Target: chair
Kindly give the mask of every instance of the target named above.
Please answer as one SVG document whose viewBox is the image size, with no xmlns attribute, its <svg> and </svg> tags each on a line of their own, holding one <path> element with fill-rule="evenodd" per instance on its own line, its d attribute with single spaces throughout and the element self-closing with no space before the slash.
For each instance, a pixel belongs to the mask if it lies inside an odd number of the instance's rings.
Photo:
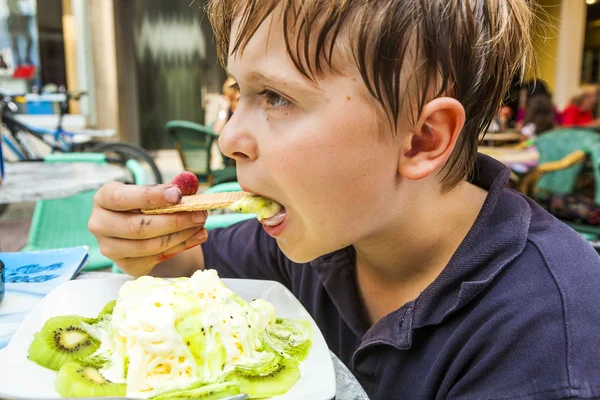
<svg viewBox="0 0 600 400">
<path fill-rule="evenodd" d="M 600 164 L 596 158 L 596 145 L 600 144 L 600 135 L 594 131 L 583 129 L 560 129 L 541 135 L 534 140 L 540 156 L 540 164 L 523 177 L 519 185 L 520 191 L 534 198 L 543 199 L 545 193 L 568 194 L 573 192 L 578 179 L 583 171 L 584 163 L 589 156 L 593 159 L 591 169 L 596 177 L 600 177 Z M 595 201 L 600 205 L 600 185 L 598 185 L 594 197 Z"/>
<path fill-rule="evenodd" d="M 594 181 L 593 190 L 586 194 L 596 204 L 600 205 L 600 135 L 593 130 L 581 129 L 562 129 L 543 134 L 536 138 L 535 143 L 540 154 L 540 164 L 525 175 L 520 181 L 518 186 L 520 191 L 544 205 L 549 195 L 554 194 L 567 195 L 586 188 L 577 186 L 586 172 L 586 162 L 589 161 L 589 169 Z M 562 220 L 588 240 L 595 241 L 600 240 L 600 227 L 567 220 Z"/>
<path fill-rule="evenodd" d="M 223 162 L 225 166 L 235 167 L 235 160 L 221 153 L 222 159 L 223 157 Z M 209 130 L 218 137 L 218 134 L 215 133 L 213 129 L 214 124 L 215 126 L 215 120 L 208 125 Z"/>
<path fill-rule="evenodd" d="M 27 244 L 21 251 L 33 251 L 84 245 L 89 246 L 89 258 L 84 270 L 93 270 L 112 267 L 113 262 L 101 254 L 96 238 L 87 229 L 88 221 L 92 212 L 93 200 L 96 191 L 91 190 L 73 196 L 64 198 L 38 201 L 35 207 Z M 88 162 L 102 164 L 107 162 L 105 155 L 100 153 L 79 153 L 63 154 L 57 153 L 45 157 L 44 162 Z M 126 167 L 131 171 L 135 184 L 146 184 L 146 175 L 142 166 L 136 160 L 127 160 Z"/>
<path fill-rule="evenodd" d="M 178 152 L 185 170 L 193 172 L 198 178 L 199 182 L 206 183 L 210 186 L 226 182 L 237 181 L 237 176 L 235 167 L 228 167 L 218 170 L 211 170 L 211 149 L 214 139 L 219 137 L 207 127 L 193 122 L 187 121 L 175 120 L 168 122 L 165 126 L 166 131 Z"/>
</svg>

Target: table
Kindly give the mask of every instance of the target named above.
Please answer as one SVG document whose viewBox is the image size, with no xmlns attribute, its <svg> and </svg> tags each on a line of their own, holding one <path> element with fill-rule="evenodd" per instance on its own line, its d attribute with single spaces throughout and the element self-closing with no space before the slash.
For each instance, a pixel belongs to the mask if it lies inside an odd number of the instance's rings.
<svg viewBox="0 0 600 400">
<path fill-rule="evenodd" d="M 532 147 L 524 149 L 516 149 L 487 146 L 478 146 L 478 152 L 485 154 L 501 162 L 518 173 L 524 173 L 538 165 L 540 155 L 536 148 Z"/>
<path fill-rule="evenodd" d="M 483 135 L 479 135 L 479 141 L 484 143 L 501 142 L 503 143 L 518 142 L 522 141 L 524 137 L 523 135 L 517 132 L 488 132 Z"/>
<path fill-rule="evenodd" d="M 358 381 L 337 356 L 331 352 L 331 355 L 335 371 L 336 379 L 336 395 L 335 400 L 369 400 L 369 398 Z M 110 272 L 101 272 L 96 271 L 92 272 L 82 272 L 74 279 L 93 279 L 109 277 L 114 274 Z"/>
<path fill-rule="evenodd" d="M 520 140 L 524 137 L 522 134 L 516 131 L 505 131 L 503 132 L 487 132 L 484 134 L 480 135 L 480 140 L 488 140 L 507 141 Z"/>
<path fill-rule="evenodd" d="M 124 167 L 110 164 L 100 164 L 84 162 L 64 163 L 30 162 L 6 163 L 6 174 L 0 186 L 0 204 L 15 203 L 67 197 L 89 190 L 96 190 L 108 182 L 124 180 L 128 177 L 128 171 Z"/>
</svg>

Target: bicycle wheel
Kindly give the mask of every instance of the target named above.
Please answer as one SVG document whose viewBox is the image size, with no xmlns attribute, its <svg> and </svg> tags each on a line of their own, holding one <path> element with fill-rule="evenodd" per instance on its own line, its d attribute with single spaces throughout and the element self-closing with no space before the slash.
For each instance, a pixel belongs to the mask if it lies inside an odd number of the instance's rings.
<svg viewBox="0 0 600 400">
<path fill-rule="evenodd" d="M 150 176 L 149 174 L 149 183 L 161 184 L 163 181 L 160 171 L 152 158 L 142 147 L 128 143 L 120 142 L 114 143 L 105 143 L 87 150 L 89 152 L 105 153 L 109 156 L 116 155 L 124 161 L 124 162 L 130 159 L 134 159 L 139 162 L 140 162 L 144 169 L 152 171 Z M 154 176 L 154 181 L 150 178 Z"/>
</svg>

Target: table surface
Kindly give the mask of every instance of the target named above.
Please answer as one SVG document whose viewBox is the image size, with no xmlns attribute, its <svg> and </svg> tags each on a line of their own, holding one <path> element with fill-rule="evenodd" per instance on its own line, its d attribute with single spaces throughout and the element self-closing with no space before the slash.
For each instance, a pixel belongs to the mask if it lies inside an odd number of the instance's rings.
<svg viewBox="0 0 600 400">
<path fill-rule="evenodd" d="M 478 146 L 478 152 L 490 156 L 507 165 L 516 164 L 528 164 L 534 166 L 539 162 L 539 152 L 534 147 L 525 149 L 514 149 L 498 147 L 484 146 Z"/>
<path fill-rule="evenodd" d="M 517 132 L 505 131 L 507 132 L 486 132 L 485 135 L 480 135 L 479 141 L 488 142 L 517 142 L 523 140 L 523 135 Z"/>
<path fill-rule="evenodd" d="M 337 356 L 333 352 L 331 355 L 335 371 L 336 379 L 336 395 L 335 400 L 369 400 L 369 398 L 358 381 Z M 110 272 L 102 272 L 95 271 L 91 272 L 81 272 L 75 279 L 93 279 L 109 277 L 115 275 Z"/>
<path fill-rule="evenodd" d="M 0 204 L 15 203 L 67 197 L 89 190 L 96 190 L 108 182 L 125 180 L 129 173 L 124 167 L 110 164 L 99 164 L 83 162 L 69 163 L 26 162 L 6 163 L 6 173 L 4 179 L 0 185 Z"/>
</svg>

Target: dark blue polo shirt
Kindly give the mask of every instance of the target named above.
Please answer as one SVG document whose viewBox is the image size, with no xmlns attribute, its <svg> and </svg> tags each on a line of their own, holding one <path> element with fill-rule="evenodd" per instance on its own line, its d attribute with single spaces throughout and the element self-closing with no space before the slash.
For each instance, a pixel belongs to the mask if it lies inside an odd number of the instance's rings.
<svg viewBox="0 0 600 400">
<path fill-rule="evenodd" d="M 329 346 L 352 371 L 373 399 L 535 399 L 600 398 L 600 258 L 588 243 L 529 199 L 505 187 L 510 171 L 489 157 L 479 156 L 472 182 L 490 192 L 474 225 L 442 273 L 416 298 L 370 327 L 365 323 L 355 281 L 355 254 L 352 247 L 319 258 L 308 264 L 296 264 L 287 259 L 254 219 L 225 229 L 212 231 L 203 247 L 207 267 L 217 269 L 222 277 L 277 280 L 288 287 L 312 315 L 322 331 Z"/>
</svg>

